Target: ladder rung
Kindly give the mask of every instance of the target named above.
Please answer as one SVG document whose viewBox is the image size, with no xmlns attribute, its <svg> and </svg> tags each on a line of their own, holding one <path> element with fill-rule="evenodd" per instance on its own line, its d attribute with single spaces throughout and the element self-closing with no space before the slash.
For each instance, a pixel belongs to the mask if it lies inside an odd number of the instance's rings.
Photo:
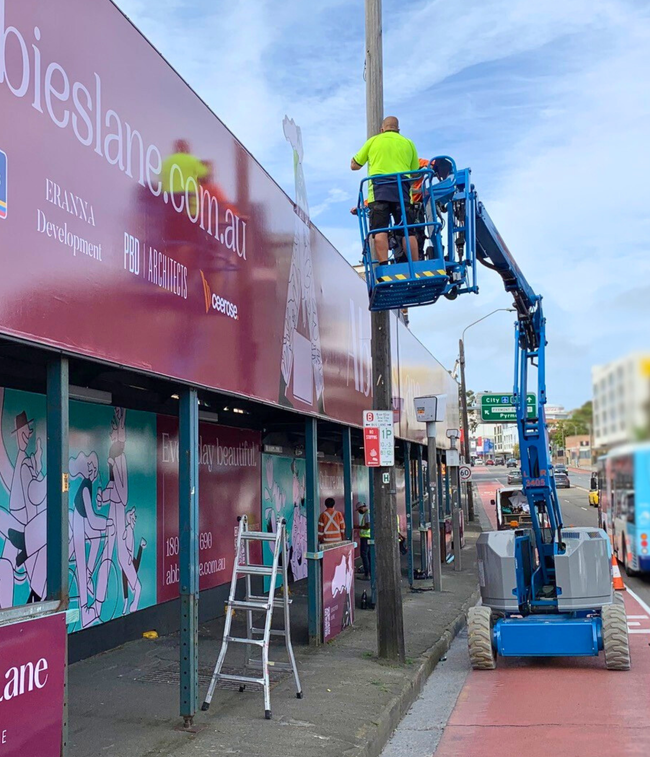
<svg viewBox="0 0 650 757">
<path fill-rule="evenodd" d="M 278 629 L 270 629 L 270 635 L 275 636 L 285 636 L 286 634 L 284 630 Z M 264 633 L 264 629 L 252 627 L 250 632 L 262 634 Z"/>
<path fill-rule="evenodd" d="M 269 541 L 273 542 L 277 540 L 277 534 L 268 532 L 243 531 L 241 535 L 242 539 L 252 540 Z"/>
<path fill-rule="evenodd" d="M 230 607 L 236 609 L 253 610 L 266 611 L 268 608 L 268 602 L 264 601 L 235 600 L 230 600 L 229 603 Z"/>
<path fill-rule="evenodd" d="M 278 662 L 270 660 L 268 662 L 268 666 L 280 670 L 293 670 L 293 666 L 288 662 Z M 248 668 L 262 668 L 262 661 L 249 659 L 246 664 Z"/>
<path fill-rule="evenodd" d="M 272 576 L 273 572 L 273 568 L 270 566 L 248 565 L 242 565 L 238 564 L 236 567 L 237 574 L 245 574 L 267 576 Z"/>
<path fill-rule="evenodd" d="M 247 597 L 247 601 L 258 602 L 267 602 L 269 598 L 261 596 L 256 596 L 250 595 L 252 596 Z M 278 598 L 273 599 L 274 607 L 284 607 L 284 599 Z M 289 598 L 287 603 L 292 604 L 293 600 Z"/>
<path fill-rule="evenodd" d="M 243 683 L 247 683 L 263 685 L 264 683 L 264 679 L 256 678 L 248 676 L 240 676 L 232 674 L 225 674 L 219 673 L 219 679 Z"/>
<path fill-rule="evenodd" d="M 235 637 L 231 636 L 226 636 L 226 642 L 229 643 L 250 644 L 262 647 L 264 644 L 264 640 L 260 640 L 256 639 Z"/>
</svg>

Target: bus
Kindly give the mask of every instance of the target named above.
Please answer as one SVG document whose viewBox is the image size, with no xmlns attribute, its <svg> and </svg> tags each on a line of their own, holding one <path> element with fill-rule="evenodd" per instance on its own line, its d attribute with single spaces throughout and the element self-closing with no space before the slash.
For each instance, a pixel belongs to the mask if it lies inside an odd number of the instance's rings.
<svg viewBox="0 0 650 757">
<path fill-rule="evenodd" d="M 609 534 L 614 553 L 628 576 L 650 572 L 650 442 L 620 446 L 598 460 L 598 493 L 599 525 Z"/>
</svg>

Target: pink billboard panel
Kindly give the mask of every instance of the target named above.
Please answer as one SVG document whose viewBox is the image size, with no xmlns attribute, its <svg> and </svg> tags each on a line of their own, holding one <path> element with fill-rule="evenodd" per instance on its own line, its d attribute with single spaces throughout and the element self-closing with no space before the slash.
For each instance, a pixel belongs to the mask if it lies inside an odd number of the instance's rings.
<svg viewBox="0 0 650 757">
<path fill-rule="evenodd" d="M 338 546 L 328 548 L 324 550 L 322 562 L 322 596 L 323 618 L 323 639 L 325 643 L 353 624 L 354 618 L 355 591 L 354 586 L 354 548 L 352 542 L 346 542 Z"/>
<path fill-rule="evenodd" d="M 0 227 L 3 270 L 0 280 L 0 332 L 75 353 L 359 425 L 363 409 L 371 405 L 370 319 L 365 284 L 309 220 L 301 132 L 294 122 L 285 118 L 286 156 L 294 167 L 295 189 L 291 200 L 198 97 L 109 0 L 56 0 L 0 0 L 0 165 L 2 213 Z M 409 372 L 430 370 L 431 357 L 419 343 L 409 345 Z M 401 382 L 400 351 L 394 338 L 394 377 Z M 407 398 L 401 390 L 396 396 L 398 411 Z M 406 330 L 393 319 L 394 337 Z M 402 422 L 402 428 L 422 436 L 422 431 Z"/>
<path fill-rule="evenodd" d="M 370 392 L 367 298 L 363 282 L 310 222 L 302 169 L 302 137 L 294 124 L 286 122 L 287 158 L 296 168 L 296 199 L 293 203 L 216 117 L 109 0 L 60 0 L 56 4 L 32 0 L 0 0 L 0 111 L 3 116 L 0 149 L 6 158 L 6 217 L 0 220 L 0 246 L 5 264 L 0 285 L 0 331 L 124 365 L 356 423 Z"/>
<path fill-rule="evenodd" d="M 231 428 L 209 423 L 201 423 L 199 451 L 199 582 L 200 590 L 216 587 L 231 580 L 239 515 L 247 515 L 252 530 L 260 529 L 261 469 L 260 436 L 258 432 Z M 157 416 L 158 452 L 158 603 L 179 597 L 179 510 L 178 467 L 178 420 L 171 417 Z M 254 562 L 261 559 L 260 545 L 251 545 L 251 556 Z"/>
<path fill-rule="evenodd" d="M 0 680 L 2 684 L 0 691 L 0 753 L 5 757 L 26 757 L 30 755 L 41 757 L 60 757 L 62 745 L 63 713 L 67 640 L 65 613 L 52 615 L 11 624 L 0 627 Z"/>
</svg>

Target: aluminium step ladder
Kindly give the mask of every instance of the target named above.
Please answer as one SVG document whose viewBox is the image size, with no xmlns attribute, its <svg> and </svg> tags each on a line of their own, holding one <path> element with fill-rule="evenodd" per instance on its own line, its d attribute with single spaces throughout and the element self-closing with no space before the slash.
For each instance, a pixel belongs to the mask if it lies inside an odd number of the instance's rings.
<svg viewBox="0 0 650 757">
<path fill-rule="evenodd" d="M 202 709 L 208 711 L 218 680 L 239 682 L 239 692 L 243 692 L 247 684 L 262 685 L 264 693 L 265 719 L 271 718 L 269 668 L 292 671 L 299 700 L 303 696 L 290 636 L 290 601 L 288 593 L 286 519 L 279 520 L 276 533 L 249 531 L 248 519 L 245 515 L 238 518 L 239 523 L 236 545 L 236 551 L 221 649 Z M 225 674 L 221 672 L 230 643 L 246 645 L 246 659 L 244 673 L 249 669 L 260 669 L 261 676 Z M 272 543 L 273 561 L 271 566 L 250 564 L 250 545 L 252 541 Z M 283 636 L 285 641 L 289 662 L 269 661 L 269 645 L 271 636 Z M 243 638 L 231 636 L 232 617 L 236 609 L 245 610 L 247 619 L 247 635 Z M 254 595 L 252 590 L 251 576 L 270 577 L 269 596 Z M 284 612 L 284 629 L 271 629 L 273 609 L 282 607 Z M 236 599 L 238 576 L 245 576 L 245 598 L 240 600 Z M 274 597 L 279 569 L 282 571 L 283 585 L 281 598 Z M 254 626 L 253 613 L 263 613 L 265 618 L 263 627 Z M 251 647 L 261 647 L 261 660 L 250 660 Z"/>
</svg>

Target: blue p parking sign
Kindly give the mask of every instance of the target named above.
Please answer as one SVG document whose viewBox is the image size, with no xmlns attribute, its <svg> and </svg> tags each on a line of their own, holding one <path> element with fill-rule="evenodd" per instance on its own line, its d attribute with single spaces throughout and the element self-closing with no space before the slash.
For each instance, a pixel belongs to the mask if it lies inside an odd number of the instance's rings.
<svg viewBox="0 0 650 757">
<path fill-rule="evenodd" d="M 0 150 L 0 219 L 5 219 L 7 216 L 8 205 L 7 207 L 8 197 L 7 170 L 7 156 L 4 152 Z"/>
</svg>

